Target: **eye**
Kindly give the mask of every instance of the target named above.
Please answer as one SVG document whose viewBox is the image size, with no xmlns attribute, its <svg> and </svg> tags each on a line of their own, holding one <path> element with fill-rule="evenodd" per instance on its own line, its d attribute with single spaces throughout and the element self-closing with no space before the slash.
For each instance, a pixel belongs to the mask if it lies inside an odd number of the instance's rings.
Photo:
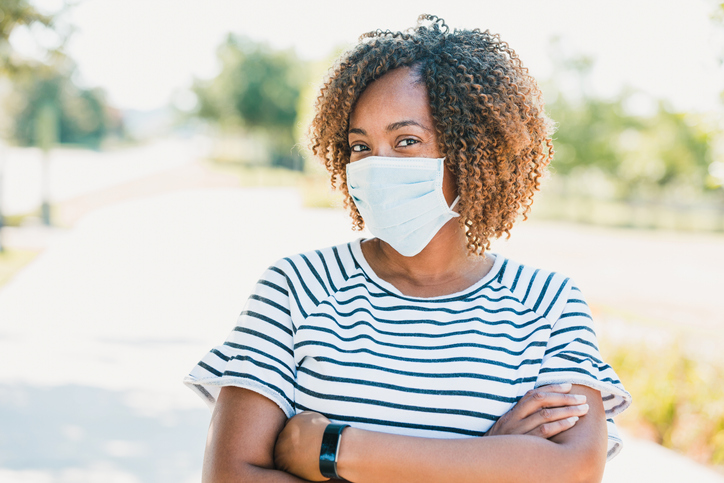
<svg viewBox="0 0 724 483">
<path fill-rule="evenodd" d="M 402 140 L 401 140 L 399 144 L 399 146 L 404 147 L 419 143 L 419 140 L 411 138 L 406 138 Z"/>
<path fill-rule="evenodd" d="M 352 152 L 362 152 L 370 149 L 365 145 L 363 144 L 354 144 L 356 145 L 352 145 L 350 148 Z"/>
</svg>

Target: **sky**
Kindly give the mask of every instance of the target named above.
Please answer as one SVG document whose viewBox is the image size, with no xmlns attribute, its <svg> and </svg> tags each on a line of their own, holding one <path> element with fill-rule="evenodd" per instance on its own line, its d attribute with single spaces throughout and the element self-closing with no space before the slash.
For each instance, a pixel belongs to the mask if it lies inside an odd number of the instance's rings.
<svg viewBox="0 0 724 483">
<path fill-rule="evenodd" d="M 509 43 L 538 80 L 548 79 L 553 73 L 550 57 L 550 39 L 557 36 L 566 55 L 585 54 L 596 60 L 590 86 L 597 95 L 612 96 L 628 85 L 654 98 L 664 99 L 680 110 L 711 111 L 721 108 L 719 96 L 724 86 L 724 71 L 717 58 L 724 56 L 724 25 L 717 28 L 710 17 L 717 3 L 712 0 L 544 0 L 475 1 L 455 0 L 366 0 L 362 2 L 319 0 L 77 0 L 64 15 L 64 20 L 76 28 L 66 48 L 79 66 L 78 81 L 87 87 L 104 87 L 112 105 L 124 109 L 155 109 L 173 102 L 184 104 L 194 78 L 212 78 L 220 69 L 214 51 L 230 31 L 279 48 L 294 48 L 303 59 L 326 59 L 336 47 L 354 44 L 361 33 L 379 28 L 397 30 L 413 26 L 419 13 L 431 13 L 444 18 L 451 27 L 488 29 Z M 27 32 L 19 32 L 10 39 L 17 49 L 31 53 L 35 41 Z M 48 12 L 58 9 L 63 0 L 35 0 L 34 4 Z"/>
</svg>

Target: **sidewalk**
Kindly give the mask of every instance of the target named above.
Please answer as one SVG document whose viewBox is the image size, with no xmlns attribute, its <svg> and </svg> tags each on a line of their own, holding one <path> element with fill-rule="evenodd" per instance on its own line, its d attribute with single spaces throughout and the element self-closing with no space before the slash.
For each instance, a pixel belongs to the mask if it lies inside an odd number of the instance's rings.
<svg viewBox="0 0 724 483">
<path fill-rule="evenodd" d="M 345 242 L 360 235 L 350 230 L 347 216 L 340 211 L 303 209 L 295 191 L 283 189 L 219 189 L 178 191 L 116 203 L 88 214 L 0 291 L 0 371 L 0 481 L 12 483 L 85 482 L 198 482 L 209 413 L 202 401 L 181 385 L 181 379 L 206 350 L 224 340 L 257 277 L 273 261 L 288 254 Z M 605 482 L 724 482 L 722 476 L 653 444 L 626 438 L 623 452 L 607 466 Z M 531 225 L 526 233 L 533 237 L 545 232 L 545 227 Z"/>
</svg>

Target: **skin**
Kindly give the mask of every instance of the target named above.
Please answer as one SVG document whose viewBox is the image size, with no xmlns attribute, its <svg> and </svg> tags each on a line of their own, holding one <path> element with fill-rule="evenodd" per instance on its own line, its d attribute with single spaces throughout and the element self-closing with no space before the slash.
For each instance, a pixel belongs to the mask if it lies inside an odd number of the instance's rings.
<svg viewBox="0 0 724 483">
<path fill-rule="evenodd" d="M 542 387 L 528 393 L 488 431 L 485 437 L 446 440 L 392 435 L 349 427 L 342 434 L 337 471 L 346 480 L 357 482 L 413 482 L 520 481 L 593 482 L 601 480 L 606 457 L 607 436 L 604 410 L 599 392 L 587 386 L 569 385 Z M 266 482 L 323 481 L 318 462 L 322 434 L 329 420 L 319 413 L 303 412 L 289 419 L 271 400 L 246 389 L 223 387 L 212 416 L 204 461 L 203 482 Z M 400 68 L 386 74 L 369 85 L 358 101 L 350 120 L 349 140 L 352 151 L 351 163 L 369 156 L 441 158 L 426 92 L 408 68 Z M 374 239 L 362 243 L 363 254 L 376 274 L 410 296 L 427 297 L 455 293 L 472 285 L 489 272 L 493 262 L 490 257 L 471 258 L 467 253 L 464 234 L 456 219 L 443 226 L 424 250 L 413 257 L 404 257 L 383 241 Z M 442 190 L 449 205 L 457 195 L 455 178 L 446 170 Z"/>
</svg>

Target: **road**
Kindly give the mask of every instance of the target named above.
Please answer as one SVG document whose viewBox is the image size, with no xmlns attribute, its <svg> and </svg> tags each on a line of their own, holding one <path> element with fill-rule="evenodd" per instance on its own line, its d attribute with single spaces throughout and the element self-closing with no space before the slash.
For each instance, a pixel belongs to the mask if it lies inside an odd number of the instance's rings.
<svg viewBox="0 0 724 483">
<path fill-rule="evenodd" d="M 157 195 L 134 197 L 91 212 L 50 244 L 49 248 L 0 292 L 0 428 L 0 481 L 29 483 L 66 482 L 198 482 L 209 412 L 201 400 L 180 384 L 180 379 L 203 354 L 225 338 L 257 276 L 273 261 L 288 254 L 343 242 L 361 235 L 351 231 L 345 215 L 339 211 L 304 209 L 296 192 L 288 189 L 222 189 L 182 189 Z M 718 311 L 720 300 L 695 297 L 721 274 L 721 237 L 624 232 L 561 224 L 529 223 L 515 229 L 512 241 L 496 243 L 494 249 L 506 255 L 541 267 L 553 267 L 573 277 L 593 304 L 632 303 L 634 308 L 661 303 L 675 305 L 682 313 Z M 607 466 L 605 482 L 677 481 L 722 482 L 723 477 L 657 446 L 628 437 L 623 452 Z M 671 279 L 680 281 L 675 296 L 666 286 Z M 717 326 L 716 320 L 702 324 L 703 329 Z M 640 289 L 642 304 L 636 304 L 636 288 Z"/>
</svg>

